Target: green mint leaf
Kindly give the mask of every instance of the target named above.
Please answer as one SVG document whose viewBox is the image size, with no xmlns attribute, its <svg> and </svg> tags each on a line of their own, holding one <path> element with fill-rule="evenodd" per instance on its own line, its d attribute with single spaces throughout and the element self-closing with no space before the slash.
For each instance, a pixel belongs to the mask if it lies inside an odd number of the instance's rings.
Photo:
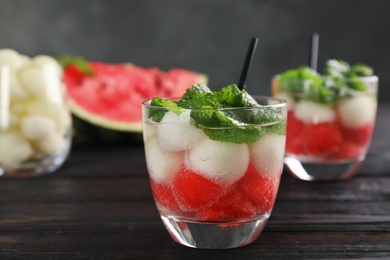
<svg viewBox="0 0 390 260">
<path fill-rule="evenodd" d="M 343 77 L 350 71 L 350 65 L 346 62 L 341 60 L 331 59 L 332 60 L 328 60 L 325 65 L 325 74 L 326 76 L 342 78 Z"/>
<path fill-rule="evenodd" d="M 82 57 L 78 56 L 72 57 L 74 56 L 65 55 L 61 55 L 56 57 L 57 60 L 61 65 L 64 68 L 70 65 L 74 65 L 75 66 L 81 71 L 87 75 L 89 76 L 93 76 L 94 73 L 88 64 L 88 62 Z"/>
<path fill-rule="evenodd" d="M 294 70 L 290 70 L 280 74 L 279 79 L 281 91 L 286 91 L 296 93 L 303 93 L 311 90 L 311 88 L 317 88 L 323 84 L 323 80 L 321 76 L 317 72 L 306 66 L 302 66 Z"/>
<path fill-rule="evenodd" d="M 213 109 L 207 110 L 193 110 L 191 113 L 191 118 L 193 118 L 195 126 L 200 129 L 212 140 L 224 142 L 237 143 L 237 144 L 253 142 L 257 141 L 264 133 L 263 129 L 259 127 L 251 125 L 247 125 L 239 126 L 234 122 L 224 115 L 218 111 Z"/>
<path fill-rule="evenodd" d="M 233 85 L 229 85 L 222 88 L 220 92 L 215 92 L 214 94 L 218 99 L 222 106 L 225 107 L 240 106 L 238 105 L 237 105 L 235 100 L 237 96 L 241 94 L 241 92 L 236 85 L 232 84 Z"/>
<path fill-rule="evenodd" d="M 284 72 L 279 75 L 279 91 L 292 93 L 295 101 L 298 101 L 304 99 L 325 104 L 332 104 L 349 97 L 353 94 L 354 91 L 365 91 L 367 87 L 361 77 L 373 75 L 372 68 L 362 64 L 357 64 L 350 66 L 347 62 L 340 60 L 332 59 L 327 61 L 324 70 L 324 76 L 322 76 L 315 71 L 305 66 Z"/>
<path fill-rule="evenodd" d="M 346 79 L 347 87 L 350 89 L 357 91 L 365 91 L 367 88 L 366 84 L 362 81 L 358 75 L 351 71 L 347 80 Z"/>
<path fill-rule="evenodd" d="M 193 99 L 183 99 L 177 102 L 177 105 L 184 108 L 188 109 L 192 109 L 213 108 L 217 108 L 221 107 L 221 105 L 217 97 L 211 93 L 204 93 L 202 94 L 196 94 Z"/>
<path fill-rule="evenodd" d="M 179 115 L 185 110 L 184 108 L 180 107 L 178 107 L 176 103 L 170 100 L 163 99 L 158 97 L 152 99 L 151 103 L 151 107 L 149 110 L 149 118 L 156 122 L 160 122 L 161 120 L 164 116 L 167 111 L 171 111 Z M 161 107 L 168 109 L 166 110 L 162 110 Z M 158 108 L 153 108 L 153 107 L 157 107 Z"/>
<path fill-rule="evenodd" d="M 259 127 L 255 126 L 245 126 L 241 127 L 237 127 L 220 129 L 207 128 L 202 131 L 212 140 L 217 141 L 234 143 L 239 144 L 255 142 L 261 138 L 265 134 L 265 130 Z"/>
<path fill-rule="evenodd" d="M 177 101 L 166 100 L 161 98 L 154 98 L 151 103 L 149 118 L 157 122 L 161 121 L 167 111 L 172 111 L 180 115 L 186 109 L 191 109 L 190 122 L 212 140 L 224 142 L 236 143 L 240 144 L 254 142 L 261 138 L 267 130 L 268 126 L 260 126 L 263 124 L 270 124 L 280 121 L 277 110 L 271 109 L 259 109 L 260 105 L 244 90 L 239 90 L 236 85 L 230 85 L 223 88 L 218 92 L 212 92 L 205 84 L 197 84 L 188 89 L 181 100 Z M 281 130 L 275 126 L 269 131 L 274 131 L 281 134 Z M 163 111 L 161 107 L 168 109 Z"/>
<path fill-rule="evenodd" d="M 286 135 L 286 123 L 283 121 L 280 122 L 272 125 L 266 130 L 268 131 L 275 134 L 280 135 L 284 135 L 282 136 Z"/>
<path fill-rule="evenodd" d="M 358 76 L 372 76 L 373 74 L 373 69 L 370 67 L 363 64 L 356 64 L 351 67 L 351 72 L 355 73 Z"/>
<path fill-rule="evenodd" d="M 199 98 L 204 96 L 204 95 L 208 93 L 212 93 L 212 91 L 208 88 L 206 84 L 197 84 L 195 85 L 194 85 L 190 88 L 188 88 L 182 98 L 182 100 L 193 99 Z"/>
</svg>

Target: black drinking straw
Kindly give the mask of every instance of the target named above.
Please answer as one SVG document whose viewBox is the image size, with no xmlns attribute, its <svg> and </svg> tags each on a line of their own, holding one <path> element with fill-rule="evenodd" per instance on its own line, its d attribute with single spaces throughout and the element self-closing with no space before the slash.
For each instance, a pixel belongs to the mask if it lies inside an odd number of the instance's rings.
<svg viewBox="0 0 390 260">
<path fill-rule="evenodd" d="M 319 42 L 319 34 L 317 33 L 313 33 L 311 38 L 310 47 L 309 65 L 313 70 L 317 71 L 318 56 Z"/>
<path fill-rule="evenodd" d="M 254 37 L 256 38 L 252 38 L 248 49 L 244 64 L 239 81 L 238 88 L 241 90 L 245 89 L 245 84 L 247 75 L 256 49 L 258 41 L 258 38 Z"/>
</svg>

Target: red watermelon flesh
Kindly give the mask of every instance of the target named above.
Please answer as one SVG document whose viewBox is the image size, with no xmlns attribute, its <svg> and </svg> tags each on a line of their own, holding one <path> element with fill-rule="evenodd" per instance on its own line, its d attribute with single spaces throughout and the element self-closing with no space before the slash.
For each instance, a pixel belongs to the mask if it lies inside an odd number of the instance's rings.
<svg viewBox="0 0 390 260">
<path fill-rule="evenodd" d="M 70 98 L 72 111 L 78 116 L 91 123 L 110 129 L 126 131 L 140 131 L 142 117 L 141 102 L 157 96 L 162 97 L 179 97 L 183 95 L 186 89 L 197 83 L 204 83 L 206 80 L 206 76 L 192 71 L 181 69 L 173 69 L 167 72 L 164 72 L 156 68 L 147 68 L 126 64 L 111 64 L 99 62 L 87 62 L 93 74 L 90 76 L 79 70 L 77 66 L 70 64 L 64 68 L 64 81 Z"/>
</svg>

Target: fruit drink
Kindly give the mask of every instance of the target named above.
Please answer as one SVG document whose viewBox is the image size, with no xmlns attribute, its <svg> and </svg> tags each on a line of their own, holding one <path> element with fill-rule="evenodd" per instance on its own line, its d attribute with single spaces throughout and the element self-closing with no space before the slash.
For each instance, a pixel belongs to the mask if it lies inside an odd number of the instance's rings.
<svg viewBox="0 0 390 260">
<path fill-rule="evenodd" d="M 350 65 L 344 61 L 330 60 L 326 63 L 324 76 L 307 67 L 302 67 L 281 73 L 273 79 L 273 96 L 286 99 L 288 104 L 287 138 L 286 145 L 286 163 L 290 162 L 293 158 L 305 163 L 336 164 L 344 164 L 354 170 L 337 177 L 342 179 L 351 177 L 356 171 L 355 162 L 363 161 L 370 143 L 376 116 L 377 102 L 377 77 L 373 75 L 372 69 L 362 64 Z M 321 179 L 332 179 L 331 174 L 320 173 L 314 178 Z M 295 173 L 297 167 L 289 167 L 291 171 Z M 321 172 L 321 169 L 316 169 L 316 172 Z"/>
<path fill-rule="evenodd" d="M 195 222 L 199 224 L 214 223 L 217 227 L 236 225 L 241 226 L 240 222 L 251 223 L 261 220 L 261 230 L 272 211 L 278 190 L 283 164 L 285 141 L 285 121 L 286 117 L 285 102 L 275 99 L 256 99 L 232 85 L 225 87 L 219 92 L 212 92 L 204 83 L 189 88 L 181 99 L 168 99 L 156 98 L 143 104 L 145 155 L 153 194 L 159 211 L 164 222 L 174 239 L 181 242 L 170 228 L 173 222 L 177 227 L 189 222 Z M 262 230 L 240 244 L 218 245 L 218 248 L 239 246 L 252 242 Z M 202 239 L 198 239 L 198 245 L 188 241 L 187 245 L 197 247 L 213 247 L 203 244 Z"/>
</svg>

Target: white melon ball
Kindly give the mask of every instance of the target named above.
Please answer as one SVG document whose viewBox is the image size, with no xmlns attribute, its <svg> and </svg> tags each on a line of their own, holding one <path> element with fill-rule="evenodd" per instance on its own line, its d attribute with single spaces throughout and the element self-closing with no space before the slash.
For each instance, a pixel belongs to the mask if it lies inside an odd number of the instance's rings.
<svg viewBox="0 0 390 260">
<path fill-rule="evenodd" d="M 53 120 L 47 117 L 39 115 L 27 115 L 29 116 L 25 116 L 21 119 L 20 126 L 21 132 L 30 140 L 38 140 L 43 139 L 47 137 L 53 132 L 55 128 L 55 124 Z"/>
<path fill-rule="evenodd" d="M 148 139 L 145 145 L 145 152 L 148 170 L 150 178 L 156 183 L 166 184 L 170 184 L 177 173 L 182 166 L 184 160 L 184 156 L 183 152 L 162 152 L 158 144 L 158 140 L 157 135 L 153 137 Z"/>
<path fill-rule="evenodd" d="M 290 93 L 286 92 L 280 92 L 275 95 L 276 98 L 283 99 L 287 101 L 287 106 L 288 110 L 293 110 L 295 106 L 295 102 L 294 99 Z"/>
<path fill-rule="evenodd" d="M 182 151 L 190 148 L 198 142 L 204 136 L 203 132 L 198 129 L 194 126 L 190 124 L 189 119 L 189 113 L 185 112 L 178 116 L 176 113 L 169 111 L 164 116 L 157 127 L 157 136 L 158 134 L 160 148 L 164 151 Z"/>
<path fill-rule="evenodd" d="M 36 97 L 43 98 L 48 98 L 50 92 L 50 88 L 53 87 L 50 82 L 53 75 L 47 75 L 45 71 L 39 66 L 30 65 L 25 67 L 24 67 L 18 71 L 18 78 L 21 85 L 30 93 Z"/>
<path fill-rule="evenodd" d="M 35 143 L 35 147 L 41 152 L 45 155 L 54 155 L 59 153 L 63 151 L 67 148 L 68 148 L 68 140 L 66 139 L 61 135 L 54 133 L 50 133 L 46 138 L 42 139 Z"/>
<path fill-rule="evenodd" d="M 23 59 L 19 53 L 14 50 L 10 49 L 1 49 L 0 52 L 0 66 L 4 66 L 2 65 L 8 66 L 13 71 L 15 71 L 21 67 L 24 63 Z"/>
<path fill-rule="evenodd" d="M 30 64 L 24 67 L 19 70 L 17 74 L 19 82 L 27 91 L 27 92 L 36 97 L 49 100 L 52 102 L 60 104 L 63 103 L 63 98 L 61 78 L 58 76 L 58 72 L 56 68 L 52 66 L 41 66 L 34 64 Z"/>
<path fill-rule="evenodd" d="M 372 97 L 368 96 L 357 96 L 346 100 L 342 102 L 338 106 L 338 111 L 341 121 L 343 125 L 349 128 L 358 128 L 363 126 L 368 123 L 373 122 L 375 118 L 377 108 L 377 104 L 376 100 Z"/>
<path fill-rule="evenodd" d="M 251 159 L 252 164 L 258 172 L 265 177 L 272 177 L 276 176 L 280 174 L 283 166 L 285 146 L 285 142 L 286 140 L 285 136 L 274 134 L 268 132 L 256 142 L 249 145 L 250 149 Z"/>
<path fill-rule="evenodd" d="M 19 56 L 21 60 L 21 65 L 24 66 L 26 66 L 29 62 L 30 64 L 31 58 L 29 56 L 20 54 L 20 56 Z"/>
<path fill-rule="evenodd" d="M 147 123 L 143 125 L 143 137 L 145 142 L 150 138 L 151 138 L 157 135 L 157 125 L 152 123 Z"/>
<path fill-rule="evenodd" d="M 16 164 L 24 161 L 28 159 L 33 154 L 33 150 L 29 142 L 24 139 L 19 133 L 15 132 L 9 132 L 0 134 L 0 164 L 9 165 Z"/>
<path fill-rule="evenodd" d="M 53 69 L 53 71 L 59 79 L 61 79 L 63 74 L 63 71 L 61 66 L 58 61 L 54 58 L 50 56 L 46 55 L 37 55 L 39 56 L 35 56 L 32 60 L 32 64 L 33 63 L 44 68 L 52 67 Z"/>
<path fill-rule="evenodd" d="M 187 168 L 207 178 L 223 184 L 230 185 L 242 177 L 245 173 L 249 163 L 249 149 L 247 144 L 237 144 L 215 141 L 205 138 L 196 146 L 187 152 L 185 159 L 185 164 Z"/>
<path fill-rule="evenodd" d="M 306 123 L 313 123 L 313 124 L 329 122 L 333 121 L 336 117 L 336 114 L 332 107 L 330 106 L 325 105 L 309 101 L 302 101 L 297 103 L 295 107 L 294 112 L 295 117 Z"/>
<path fill-rule="evenodd" d="M 22 87 L 17 78 L 15 74 L 12 74 L 10 78 L 10 91 L 11 99 L 14 100 L 23 100 L 28 98 L 31 97 L 29 93 Z"/>
<path fill-rule="evenodd" d="M 69 112 L 67 108 L 64 104 L 58 104 L 45 99 L 35 99 L 26 103 L 24 107 L 25 111 L 25 114 L 32 115 L 42 115 L 48 117 L 53 120 L 56 124 L 56 131 L 64 133 L 64 129 L 69 128 L 71 123 L 71 118 Z"/>
<path fill-rule="evenodd" d="M 24 115 L 26 112 L 26 108 L 28 101 L 24 102 L 12 102 L 10 108 L 10 112 L 11 110 L 14 114 L 19 115 Z"/>
</svg>

